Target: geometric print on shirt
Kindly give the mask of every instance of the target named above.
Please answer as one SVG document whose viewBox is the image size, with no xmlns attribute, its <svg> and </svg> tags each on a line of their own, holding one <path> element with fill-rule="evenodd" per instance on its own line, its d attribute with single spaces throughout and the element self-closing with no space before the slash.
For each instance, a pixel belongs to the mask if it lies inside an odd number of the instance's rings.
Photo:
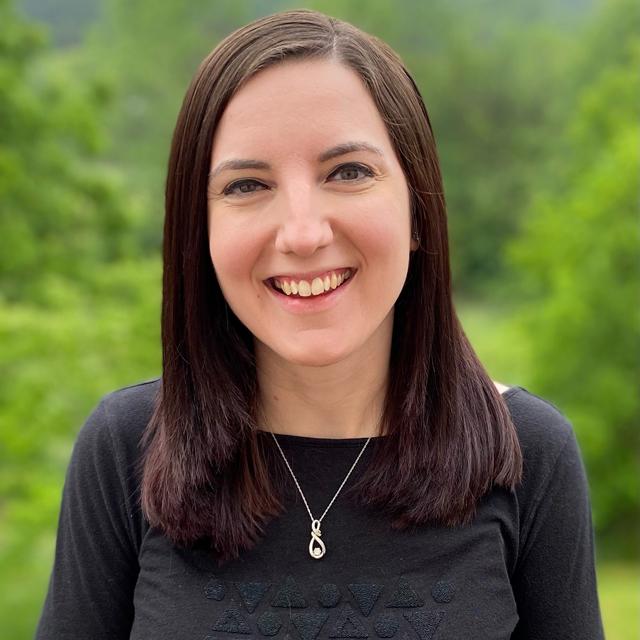
<svg viewBox="0 0 640 640">
<path fill-rule="evenodd" d="M 204 597 L 212 602 L 211 632 L 203 640 L 256 640 L 263 638 L 278 640 L 357 640 L 361 639 L 436 640 L 438 628 L 446 616 L 447 606 L 455 597 L 456 585 L 448 580 L 438 580 L 426 597 L 416 591 L 406 578 L 401 578 L 391 587 L 376 583 L 353 583 L 341 586 L 331 583 L 305 587 L 289 575 L 282 583 L 254 582 L 228 583 L 211 575 L 204 588 Z"/>
</svg>

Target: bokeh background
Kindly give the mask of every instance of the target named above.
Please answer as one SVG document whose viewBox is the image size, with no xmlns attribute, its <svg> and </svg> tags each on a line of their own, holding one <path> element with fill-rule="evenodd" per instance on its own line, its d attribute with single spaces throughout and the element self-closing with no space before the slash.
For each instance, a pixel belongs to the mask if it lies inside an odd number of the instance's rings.
<svg viewBox="0 0 640 640">
<path fill-rule="evenodd" d="M 388 41 L 403 57 L 423 92 L 438 142 L 448 203 L 456 304 L 466 330 L 494 379 L 523 386 L 555 403 L 573 422 L 588 470 L 597 538 L 598 581 L 608 639 L 638 639 L 640 584 L 639 490 L 640 347 L 639 190 L 640 4 L 632 0 L 416 0 L 335 2 L 327 0 L 302 4 L 348 20 Z M 61 488 L 74 436 L 98 399 L 110 390 L 160 374 L 159 318 L 164 175 L 171 133 L 184 91 L 200 60 L 224 35 L 253 18 L 296 5 L 275 0 L 56 0 L 0 0 L 0 441 L 0 634 L 9 640 L 32 638 L 51 568 Z"/>
</svg>

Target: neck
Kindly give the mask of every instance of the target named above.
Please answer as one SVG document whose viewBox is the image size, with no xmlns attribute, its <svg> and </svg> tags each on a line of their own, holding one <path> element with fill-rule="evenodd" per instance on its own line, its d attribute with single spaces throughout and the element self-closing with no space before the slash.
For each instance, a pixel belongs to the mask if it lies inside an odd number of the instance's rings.
<svg viewBox="0 0 640 640">
<path fill-rule="evenodd" d="M 256 359 L 259 390 L 259 408 L 258 423 L 262 429 L 276 433 L 321 438 L 360 438 L 380 435 L 380 424 L 387 387 L 391 338 L 391 331 L 388 327 L 378 339 L 369 342 L 343 360 L 323 366 L 308 366 L 295 364 L 284 360 L 264 345 L 256 345 Z"/>
</svg>

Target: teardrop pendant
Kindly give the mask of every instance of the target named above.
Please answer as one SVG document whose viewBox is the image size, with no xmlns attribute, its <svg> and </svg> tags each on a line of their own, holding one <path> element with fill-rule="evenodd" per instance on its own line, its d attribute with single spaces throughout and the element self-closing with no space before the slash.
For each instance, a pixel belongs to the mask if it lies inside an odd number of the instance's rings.
<svg viewBox="0 0 640 640">
<path fill-rule="evenodd" d="M 317 559 L 321 559 L 325 555 L 326 551 L 325 545 L 321 539 L 320 520 L 313 520 L 312 522 L 311 539 L 309 545 L 309 552 L 312 558 Z"/>
</svg>

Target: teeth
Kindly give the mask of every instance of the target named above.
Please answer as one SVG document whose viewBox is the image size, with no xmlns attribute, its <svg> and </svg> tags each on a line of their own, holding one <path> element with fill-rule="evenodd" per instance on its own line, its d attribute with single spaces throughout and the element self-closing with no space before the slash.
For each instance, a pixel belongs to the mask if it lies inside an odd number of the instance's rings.
<svg viewBox="0 0 640 640">
<path fill-rule="evenodd" d="M 317 277 L 310 283 L 304 280 L 297 281 L 290 281 L 274 279 L 275 286 L 287 295 L 299 295 L 302 297 L 307 297 L 319 295 L 327 291 L 335 289 L 351 276 L 351 271 L 348 270 L 339 275 L 333 272 L 323 278 Z"/>
<path fill-rule="evenodd" d="M 324 293 L 324 286 L 323 279 L 317 277 L 313 279 L 311 286 L 311 293 L 314 295 L 319 295 L 320 293 Z"/>
<path fill-rule="evenodd" d="M 312 291 L 310 286 L 308 282 L 304 280 L 302 280 L 298 282 L 298 294 L 303 297 L 307 297 L 311 296 Z"/>
</svg>

